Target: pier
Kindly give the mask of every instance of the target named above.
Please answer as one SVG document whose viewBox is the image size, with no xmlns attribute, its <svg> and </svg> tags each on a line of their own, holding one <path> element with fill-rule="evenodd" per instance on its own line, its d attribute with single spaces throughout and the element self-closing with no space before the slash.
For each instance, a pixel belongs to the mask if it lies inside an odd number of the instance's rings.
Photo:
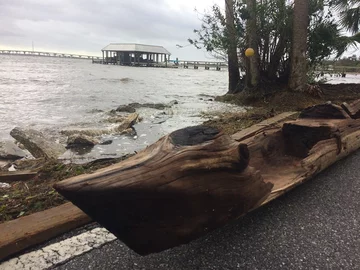
<svg viewBox="0 0 360 270">
<path fill-rule="evenodd" d="M 227 68 L 227 63 L 225 62 L 218 62 L 212 61 L 214 62 L 206 61 L 182 61 L 182 60 L 177 62 L 179 66 L 184 68 L 187 69 L 189 68 L 196 69 L 202 68 L 206 70 L 214 69 L 218 71 L 219 71 L 223 68 Z"/>
<path fill-rule="evenodd" d="M 38 51 L 33 51 L 13 50 L 0 50 L 0 55 L 12 55 L 31 56 L 51 57 L 62 58 L 81 59 L 96 60 L 100 60 L 101 58 L 102 57 L 96 56 L 84 55 L 65 53 L 46 52 Z"/>
</svg>

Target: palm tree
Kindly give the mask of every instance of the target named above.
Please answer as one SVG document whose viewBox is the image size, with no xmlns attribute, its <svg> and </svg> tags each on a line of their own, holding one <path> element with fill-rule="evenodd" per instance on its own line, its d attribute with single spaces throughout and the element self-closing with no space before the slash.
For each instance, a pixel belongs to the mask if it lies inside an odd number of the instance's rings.
<svg viewBox="0 0 360 270">
<path fill-rule="evenodd" d="M 360 20 L 360 0 L 333 0 L 332 4 L 334 5 L 336 11 L 339 12 L 340 16 L 341 25 L 348 31 L 352 32 L 353 33 L 357 33 L 359 32 Z"/>
<path fill-rule="evenodd" d="M 247 9 L 249 14 L 249 17 L 247 21 L 246 32 L 247 37 L 247 41 L 249 48 L 253 48 L 256 54 L 245 61 L 247 61 L 246 82 L 247 87 L 252 88 L 258 86 L 260 74 L 259 73 L 259 65 L 258 42 L 257 24 L 256 11 L 256 0 L 246 0 Z"/>
<path fill-rule="evenodd" d="M 289 82 L 289 88 L 294 91 L 306 91 L 307 71 L 307 42 L 309 19 L 309 0 L 295 0 L 294 3 L 293 30 L 292 48 L 291 55 L 291 70 Z"/>
<path fill-rule="evenodd" d="M 228 94 L 233 94 L 237 93 L 243 89 L 239 89 L 240 76 L 238 60 L 237 51 L 237 37 L 236 30 L 234 22 L 234 0 L 225 0 L 226 25 L 226 29 L 228 42 L 227 50 L 228 58 L 228 63 L 229 85 Z"/>
</svg>

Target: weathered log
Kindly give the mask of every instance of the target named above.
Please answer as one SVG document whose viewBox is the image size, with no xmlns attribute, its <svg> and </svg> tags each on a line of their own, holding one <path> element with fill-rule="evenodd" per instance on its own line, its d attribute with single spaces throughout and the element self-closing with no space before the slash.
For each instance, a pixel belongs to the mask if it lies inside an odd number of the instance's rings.
<svg viewBox="0 0 360 270">
<path fill-rule="evenodd" d="M 346 103 L 347 102 L 342 103 L 341 107 L 351 116 L 351 118 L 355 119 L 359 119 L 360 117 L 360 99 L 359 99 L 350 104 L 350 105 Z"/>
<path fill-rule="evenodd" d="M 247 146 L 239 143 L 215 129 L 201 126 L 178 130 L 163 138 L 153 145 L 128 160 L 101 170 L 93 174 L 74 177 L 56 184 L 55 188 L 62 194 L 95 220 L 104 226 L 139 254 L 145 254 L 161 251 L 190 241 L 243 215 L 263 202 L 269 195 L 272 187 L 270 183 L 264 183 L 262 178 L 256 170 L 248 167 L 249 157 Z"/>
<path fill-rule="evenodd" d="M 274 199 L 307 180 L 346 155 L 360 148 L 360 119 L 340 118 L 341 114 L 334 113 L 334 108 L 339 112 L 338 107 L 325 106 L 320 113 L 313 114 L 316 118 L 301 118 L 295 121 L 283 122 L 284 117 L 271 120 L 267 125 L 257 125 L 244 130 L 230 138 L 217 130 L 200 126 L 176 131 L 129 159 L 89 175 L 78 176 L 58 183 L 55 188 L 94 219 L 111 231 L 137 253 L 144 254 L 161 251 L 190 241 Z"/>
<path fill-rule="evenodd" d="M 0 182 L 8 182 L 21 181 L 25 181 L 30 180 L 36 176 L 37 174 L 37 172 L 29 171 L 20 171 L 18 172 L 0 172 Z"/>
<path fill-rule="evenodd" d="M 300 113 L 299 118 L 303 118 L 322 119 L 346 119 L 351 117 L 339 106 L 331 103 L 324 103 L 326 104 L 321 104 L 312 106 L 305 109 Z"/>
</svg>

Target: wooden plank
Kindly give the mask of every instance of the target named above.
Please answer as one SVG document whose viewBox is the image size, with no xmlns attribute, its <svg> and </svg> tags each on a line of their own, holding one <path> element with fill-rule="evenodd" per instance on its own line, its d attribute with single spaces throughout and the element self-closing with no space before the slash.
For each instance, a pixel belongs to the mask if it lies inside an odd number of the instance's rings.
<svg viewBox="0 0 360 270">
<path fill-rule="evenodd" d="M 0 261 L 27 248 L 45 241 L 73 229 L 86 224 L 92 220 L 85 213 L 71 203 L 66 203 L 60 206 L 26 216 L 0 224 Z"/>
<path fill-rule="evenodd" d="M 8 182 L 21 181 L 25 181 L 30 180 L 36 176 L 37 174 L 37 172 L 27 171 L 22 171 L 18 172 L 1 172 L 0 175 L 0 182 Z"/>
<path fill-rule="evenodd" d="M 248 128 L 247 128 L 236 133 L 231 136 L 236 141 L 240 142 L 250 137 L 254 136 L 254 135 L 263 131 L 267 129 L 275 126 L 282 122 L 284 122 L 289 119 L 297 115 L 299 113 L 295 112 L 286 112 L 279 114 L 274 117 L 265 120 Z"/>
</svg>

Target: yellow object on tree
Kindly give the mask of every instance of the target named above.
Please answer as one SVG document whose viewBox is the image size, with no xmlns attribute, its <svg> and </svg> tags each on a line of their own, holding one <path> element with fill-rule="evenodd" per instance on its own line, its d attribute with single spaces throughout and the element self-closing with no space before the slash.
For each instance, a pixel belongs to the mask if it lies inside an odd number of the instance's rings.
<svg viewBox="0 0 360 270">
<path fill-rule="evenodd" d="M 250 57 L 254 55 L 255 53 L 254 49 L 250 48 L 248 48 L 247 50 L 246 48 L 245 55 L 246 57 Z"/>
</svg>

